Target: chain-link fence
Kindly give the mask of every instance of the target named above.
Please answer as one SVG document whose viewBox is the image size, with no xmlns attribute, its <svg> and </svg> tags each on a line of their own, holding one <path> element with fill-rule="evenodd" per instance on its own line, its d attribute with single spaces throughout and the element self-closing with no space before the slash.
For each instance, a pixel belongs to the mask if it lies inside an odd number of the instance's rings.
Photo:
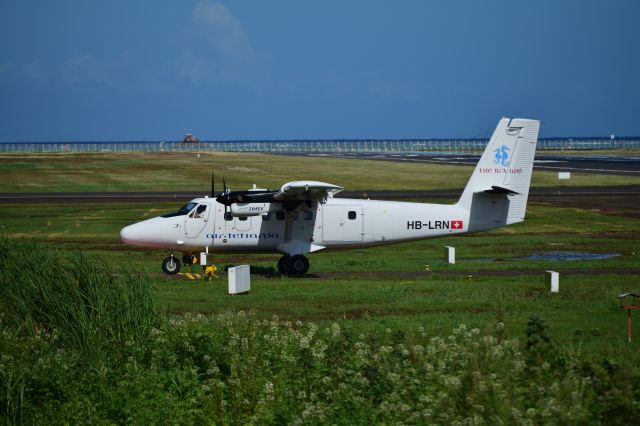
<svg viewBox="0 0 640 426">
<path fill-rule="evenodd" d="M 412 152 L 438 151 L 459 152 L 479 152 L 487 145 L 488 139 L 442 139 L 440 140 L 313 140 L 291 141 L 229 141 L 181 142 L 85 142 L 63 143 L 0 143 L 0 153 L 19 153 L 92 152 L 210 152 L 220 151 L 229 152 L 289 152 L 293 153 L 314 152 Z M 640 137 L 612 139 L 607 138 L 595 139 L 549 138 L 538 140 L 538 150 L 607 150 L 636 149 L 640 148 Z"/>
</svg>

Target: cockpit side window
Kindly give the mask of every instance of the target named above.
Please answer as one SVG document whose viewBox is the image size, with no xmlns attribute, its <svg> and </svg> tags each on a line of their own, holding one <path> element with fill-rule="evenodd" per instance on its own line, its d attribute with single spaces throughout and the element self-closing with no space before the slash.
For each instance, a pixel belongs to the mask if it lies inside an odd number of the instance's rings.
<svg viewBox="0 0 640 426">
<path fill-rule="evenodd" d="M 195 219 L 204 217 L 207 207 L 205 204 L 201 204 L 188 216 L 191 218 L 195 218 Z"/>
<path fill-rule="evenodd" d="M 163 215 L 160 217 L 167 218 L 171 217 L 182 216 L 188 214 L 197 204 L 198 203 L 193 202 L 189 202 L 177 211 Z M 206 205 L 205 208 L 206 210 Z"/>
</svg>

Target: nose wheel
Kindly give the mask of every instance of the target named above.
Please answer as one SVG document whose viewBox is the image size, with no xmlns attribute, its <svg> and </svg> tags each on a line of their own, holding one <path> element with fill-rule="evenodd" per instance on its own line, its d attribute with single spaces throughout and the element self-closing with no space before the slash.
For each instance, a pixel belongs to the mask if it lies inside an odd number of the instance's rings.
<svg viewBox="0 0 640 426">
<path fill-rule="evenodd" d="M 301 255 L 296 255 L 292 256 L 284 255 L 278 262 L 278 270 L 282 275 L 295 276 L 301 276 L 307 273 L 309 266 L 309 261 L 305 256 Z"/>
<path fill-rule="evenodd" d="M 180 270 L 181 265 L 180 264 L 179 260 L 172 255 L 170 255 L 170 256 L 164 259 L 162 263 L 162 268 L 163 272 L 169 275 L 173 275 L 178 273 Z"/>
</svg>

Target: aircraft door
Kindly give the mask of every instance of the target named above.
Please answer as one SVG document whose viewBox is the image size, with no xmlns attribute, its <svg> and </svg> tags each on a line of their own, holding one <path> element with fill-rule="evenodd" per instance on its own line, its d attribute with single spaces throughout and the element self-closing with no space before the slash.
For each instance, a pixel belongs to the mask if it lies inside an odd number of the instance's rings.
<svg viewBox="0 0 640 426">
<path fill-rule="evenodd" d="M 210 209 L 208 204 L 201 203 L 185 217 L 185 238 L 196 238 L 200 236 L 206 225 L 208 221 Z"/>
<path fill-rule="evenodd" d="M 392 220 L 391 216 L 387 210 L 383 210 L 375 213 L 374 218 L 374 241 L 387 241 L 392 239 Z"/>
<path fill-rule="evenodd" d="M 355 205 L 346 206 L 340 205 L 325 205 L 322 210 L 323 224 L 323 241 L 354 242 L 363 241 L 363 207 Z"/>
</svg>

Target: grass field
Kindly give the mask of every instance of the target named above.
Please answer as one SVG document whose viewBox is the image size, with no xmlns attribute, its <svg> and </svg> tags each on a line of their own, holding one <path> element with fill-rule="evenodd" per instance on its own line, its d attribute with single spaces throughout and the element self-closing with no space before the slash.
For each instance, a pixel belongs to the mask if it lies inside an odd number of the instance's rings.
<svg viewBox="0 0 640 426">
<path fill-rule="evenodd" d="M 130 344 L 113 343 L 108 336 L 94 351 L 104 354 L 90 362 L 77 355 L 73 346 L 33 335 L 26 340 L 2 319 L 0 378 L 5 390 L 1 399 L 8 421 L 56 422 L 64 419 L 114 421 L 124 415 L 132 421 L 160 421 L 162 400 L 177 413 L 164 418 L 198 421 L 214 418 L 223 423 L 293 423 L 308 408 L 310 423 L 423 422 L 472 422 L 473 415 L 487 423 L 552 423 L 573 414 L 576 423 L 597 423 L 605 419 L 631 419 L 637 412 L 640 372 L 637 367 L 640 337 L 626 343 L 626 317 L 615 296 L 626 291 L 640 292 L 640 219 L 630 209 L 587 209 L 537 204 L 529 205 L 526 222 L 492 232 L 354 251 L 312 254 L 310 274 L 302 278 L 281 278 L 274 267 L 279 255 L 227 255 L 214 258 L 219 268 L 250 262 L 254 272 L 249 296 L 227 296 L 225 274 L 212 281 L 167 278 L 158 267 L 166 252 L 125 246 L 117 239 L 122 226 L 175 209 L 178 203 L 4 204 L 0 206 L 0 226 L 12 240 L 39 242 L 48 253 L 70 258 L 81 252 L 89 262 L 102 261 L 114 268 L 117 277 L 129 271 L 146 274 L 156 314 L 154 329 Z M 199 161 L 187 154 L 116 155 L 2 157 L 0 165 L 0 191 L 207 190 L 210 168 L 238 189 L 254 184 L 274 187 L 300 177 L 344 184 L 349 189 L 401 189 L 461 188 L 472 170 L 467 167 L 403 164 L 357 160 L 333 160 L 238 154 L 202 155 Z M 434 337 L 456 344 L 432 355 L 447 360 L 446 351 L 473 352 L 474 342 L 500 340 L 475 367 L 459 367 L 474 356 L 447 361 L 445 374 L 414 389 L 409 381 L 424 361 L 412 348 L 406 358 L 374 358 L 362 367 L 354 358 L 364 343 L 375 352 L 415 347 L 437 348 Z M 620 254 L 612 259 L 564 262 L 517 260 L 532 254 L 559 250 Z M 293 349 L 288 339 L 302 339 L 316 325 L 320 328 L 311 344 L 326 345 L 338 368 Z M 344 383 L 355 399 L 348 405 L 309 395 L 315 389 L 324 389 L 326 379 Z M 571 185 L 639 184 L 637 178 L 578 174 Z M 533 316 L 541 318 L 547 326 L 536 330 L 541 340 L 552 342 L 539 363 L 530 360 Z M 479 403 L 486 411 L 466 405 L 487 392 L 475 386 L 491 376 L 507 390 Z M 233 366 L 221 377 L 207 375 L 201 359 L 216 356 Z M 468 393 L 456 388 L 454 376 L 475 368 L 485 379 L 471 379 Z M 550 294 L 543 273 L 549 269 L 560 271 L 560 294 Z M 502 354 L 509 353 L 509 362 L 528 364 L 522 375 L 498 368 Z M 450 402 L 420 402 L 420 396 L 436 398 L 424 389 L 438 389 L 450 395 Z M 457 264 L 444 264 L 443 245 L 456 246 Z M 555 185 L 554 174 L 534 172 L 535 185 Z M 26 264 L 16 273 L 47 275 L 47 271 Z M 382 371 L 391 375 L 380 389 L 370 376 Z M 39 421 L 33 404 L 47 400 L 45 414 Z M 263 414 L 259 400 L 269 401 L 269 382 L 276 396 Z M 396 403 L 389 418 L 373 406 Z M 565 387 L 569 393 L 581 389 L 575 400 L 554 394 Z M 234 349 L 236 336 L 248 339 L 246 351 Z M 555 405 L 540 394 L 555 399 L 564 415 L 543 409 Z M 64 377 L 65 368 L 86 369 L 88 373 Z M 424 405 L 432 411 L 452 413 L 450 418 L 429 416 Z M 369 379 L 366 391 L 357 386 L 358 373 Z M 289 361 L 275 370 L 275 351 Z M 581 381 L 587 377 L 602 384 L 590 387 Z M 234 364 L 240 356 L 253 370 Z M 115 409 L 117 399 L 134 402 Z M 73 390 L 74 380 L 84 386 L 82 392 Z M 354 371 L 345 377 L 327 371 Z M 148 400 L 136 395 L 148 388 Z M 272 360 L 268 369 L 257 361 Z M 519 415 L 504 408 L 512 403 Z M 405 415 L 399 407 L 403 404 L 411 409 Z M 479 330 L 468 335 L 458 329 Z M 92 415 L 88 403 L 98 406 Z M 365 413 L 354 407 L 370 407 Z M 299 375 L 294 380 L 287 368 Z"/>
<path fill-rule="evenodd" d="M 0 155 L 0 192 L 54 192 L 111 191 L 201 191 L 207 194 L 210 190 L 210 176 L 212 171 L 216 174 L 219 186 L 223 175 L 232 189 L 246 189 L 255 184 L 263 188 L 279 188 L 283 183 L 294 180 L 317 180 L 344 186 L 347 190 L 442 189 L 463 188 L 472 171 L 471 167 L 460 166 L 412 164 L 384 161 L 283 156 L 277 155 L 232 153 L 122 153 L 116 154 L 45 154 L 21 156 L 9 155 Z M 593 174 L 573 173 L 571 181 L 572 186 L 604 186 L 613 184 L 611 176 Z M 557 172 L 535 171 L 532 183 L 533 187 L 558 186 Z M 621 176 L 615 178 L 615 184 L 620 185 L 640 184 L 640 177 Z"/>
<path fill-rule="evenodd" d="M 42 241 L 53 250 L 77 252 L 127 269 L 149 273 L 156 289 L 157 301 L 165 313 L 215 313 L 226 309 L 255 310 L 259 317 L 280 316 L 293 319 L 320 321 L 346 321 L 358 328 L 381 324 L 375 328 L 384 328 L 388 322 L 411 327 L 417 323 L 440 334 L 461 321 L 490 328 L 502 308 L 514 315 L 513 335 L 522 334 L 527 317 L 536 314 L 548 319 L 557 333 L 572 339 L 584 329 L 606 329 L 595 338 L 587 336 L 590 349 L 595 344 L 599 351 L 624 338 L 624 319 L 617 305 L 616 295 L 640 286 L 639 275 L 616 275 L 616 271 L 640 267 L 637 242 L 640 234 L 640 221 L 596 211 L 530 205 L 527 222 L 491 232 L 453 238 L 446 238 L 346 252 L 319 253 L 309 256 L 312 265 L 309 277 L 300 279 L 280 278 L 275 269 L 278 254 L 213 256 L 219 267 L 249 262 L 260 275 L 253 277 L 253 293 L 248 297 L 230 298 L 225 295 L 226 281 L 224 275 L 213 283 L 180 279 L 169 279 L 160 273 L 159 263 L 166 255 L 166 251 L 140 249 L 123 245 L 117 239 L 119 229 L 129 223 L 172 210 L 173 203 L 159 204 L 93 204 L 59 205 L 3 206 L 3 224 L 11 236 Z M 557 250 L 620 254 L 612 259 L 562 262 L 516 260 L 537 253 Z M 548 295 L 543 272 L 548 269 L 569 272 L 571 276 L 562 276 L 562 294 Z M 444 264 L 443 245 L 455 245 L 457 252 L 457 264 Z M 507 277 L 491 274 L 528 270 L 531 275 Z M 589 275 L 589 271 L 611 270 L 607 275 Z M 431 273 L 424 273 L 425 264 L 429 265 Z M 585 301 L 593 304 L 587 311 Z M 594 316 L 598 318 L 598 324 L 592 324 Z M 549 221 L 550 216 L 563 219 Z"/>
</svg>

